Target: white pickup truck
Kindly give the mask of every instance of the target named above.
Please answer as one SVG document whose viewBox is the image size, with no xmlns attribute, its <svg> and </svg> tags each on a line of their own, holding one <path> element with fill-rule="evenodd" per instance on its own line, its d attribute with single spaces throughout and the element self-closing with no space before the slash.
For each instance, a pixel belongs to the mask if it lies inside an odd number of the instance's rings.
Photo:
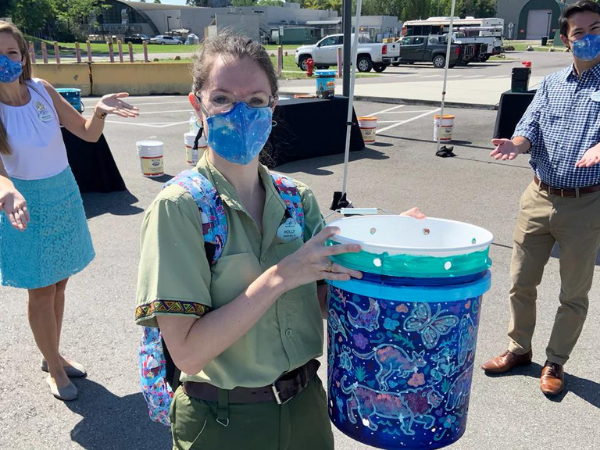
<svg viewBox="0 0 600 450">
<path fill-rule="evenodd" d="M 359 38 L 357 57 L 357 67 L 360 72 L 369 72 L 372 68 L 377 72 L 383 72 L 388 65 L 400 56 L 400 48 L 399 44 L 393 43 L 370 43 L 366 38 Z M 323 69 L 337 65 L 337 48 L 343 48 L 343 34 L 337 34 L 325 37 L 314 45 L 300 47 L 296 49 L 295 58 L 296 63 L 303 71 L 307 71 L 306 61 L 310 58 L 312 58 L 317 69 Z"/>
</svg>

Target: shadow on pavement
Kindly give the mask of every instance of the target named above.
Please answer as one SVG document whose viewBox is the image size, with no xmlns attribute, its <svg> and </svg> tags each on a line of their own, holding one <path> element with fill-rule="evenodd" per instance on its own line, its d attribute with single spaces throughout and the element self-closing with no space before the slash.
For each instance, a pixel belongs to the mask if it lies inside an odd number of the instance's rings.
<svg viewBox="0 0 600 450">
<path fill-rule="evenodd" d="M 82 194 L 85 212 L 88 219 L 108 213 L 120 216 L 133 215 L 143 213 L 143 209 L 132 205 L 138 202 L 138 199 L 128 191 L 105 193 L 88 193 Z"/>
<path fill-rule="evenodd" d="M 152 422 L 148 417 L 146 404 L 141 393 L 134 394 L 123 397 L 118 397 L 99 384 L 88 379 L 74 380 L 80 392 L 78 400 L 64 403 L 73 412 L 83 417 L 71 432 L 71 439 L 85 449 L 90 450 L 107 450 L 165 449 L 171 448 L 172 444 L 170 430 L 165 426 Z"/>
<path fill-rule="evenodd" d="M 547 399 L 554 402 L 561 402 L 569 394 L 573 394 L 597 408 L 600 408 L 600 384 L 590 380 L 578 377 L 569 373 L 565 372 L 565 390 L 560 394 L 553 397 L 548 396 Z M 538 379 L 541 375 L 542 367 L 539 363 L 532 363 L 531 365 L 518 367 L 505 374 L 485 374 L 491 378 L 495 378 L 511 376 L 526 376 Z"/>
<path fill-rule="evenodd" d="M 283 173 L 303 172 L 308 174 L 317 175 L 330 175 L 335 172 L 327 169 L 321 169 L 322 166 L 329 166 L 343 164 L 344 160 L 344 153 L 339 154 L 325 156 L 318 158 L 314 158 L 287 163 L 276 167 L 276 171 Z M 358 161 L 363 159 L 372 160 L 386 160 L 390 157 L 377 150 L 366 147 L 363 150 L 350 152 L 349 161 Z"/>
</svg>

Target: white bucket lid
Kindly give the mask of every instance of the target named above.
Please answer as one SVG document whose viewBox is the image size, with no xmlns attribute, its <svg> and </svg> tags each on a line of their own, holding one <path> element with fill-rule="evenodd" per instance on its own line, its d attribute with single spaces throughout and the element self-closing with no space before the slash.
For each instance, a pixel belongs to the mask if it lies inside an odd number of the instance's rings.
<svg viewBox="0 0 600 450">
<path fill-rule="evenodd" d="M 165 144 L 161 141 L 155 140 L 141 140 L 143 141 L 138 141 L 137 140 L 136 145 L 138 148 L 143 147 L 163 147 L 164 145 Z"/>
<path fill-rule="evenodd" d="M 377 216 L 366 216 L 345 218 L 333 221 L 327 225 L 339 227 L 341 231 L 339 235 L 334 236 L 332 240 L 345 244 L 360 244 L 363 250 L 372 253 L 396 255 L 403 254 L 425 256 L 448 256 L 466 254 L 484 250 L 489 247 L 493 239 L 492 233 L 480 227 L 462 222 L 433 218 L 428 218 L 421 220 L 405 216 L 392 216 L 381 215 Z"/>
<path fill-rule="evenodd" d="M 195 132 L 187 132 L 185 133 L 184 134 L 184 142 L 186 146 L 193 146 L 197 133 Z"/>
</svg>

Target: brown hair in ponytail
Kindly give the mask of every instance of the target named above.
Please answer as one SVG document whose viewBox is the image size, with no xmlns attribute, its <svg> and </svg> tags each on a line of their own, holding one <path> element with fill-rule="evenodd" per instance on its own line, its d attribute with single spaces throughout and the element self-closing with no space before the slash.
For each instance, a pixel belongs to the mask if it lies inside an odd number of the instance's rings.
<svg viewBox="0 0 600 450">
<path fill-rule="evenodd" d="M 0 33 L 6 33 L 11 35 L 16 41 L 24 63 L 23 66 L 23 72 L 18 81 L 22 84 L 31 79 L 32 73 L 31 61 L 26 40 L 25 39 L 19 29 L 12 24 L 4 21 L 0 21 Z M 0 154 L 11 154 L 11 151 L 6 130 L 0 117 Z"/>
</svg>

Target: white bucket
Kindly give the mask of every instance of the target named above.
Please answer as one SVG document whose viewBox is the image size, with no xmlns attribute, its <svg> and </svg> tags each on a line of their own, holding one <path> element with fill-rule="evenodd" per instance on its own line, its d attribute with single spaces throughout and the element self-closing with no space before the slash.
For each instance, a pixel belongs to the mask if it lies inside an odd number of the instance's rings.
<svg viewBox="0 0 600 450">
<path fill-rule="evenodd" d="M 369 116 L 364 117 L 358 117 L 358 121 L 360 129 L 362 134 L 363 140 L 365 144 L 370 144 L 376 142 L 377 117 Z"/>
<path fill-rule="evenodd" d="M 395 216 L 380 215 L 376 216 L 351 217 L 333 221 L 328 225 L 340 228 L 341 232 L 330 239 L 343 244 L 359 244 L 364 251 L 372 253 L 385 254 L 392 256 L 402 254 L 408 255 L 437 257 L 458 255 L 483 250 L 489 247 L 493 239 L 493 235 L 489 231 L 477 226 L 466 223 L 436 218 L 428 218 L 420 220 L 404 216 Z"/>
<path fill-rule="evenodd" d="M 434 136 L 433 140 L 437 142 L 438 136 L 438 127 L 439 125 L 440 137 L 440 142 L 450 142 L 452 139 L 452 134 L 455 115 L 444 115 L 440 126 L 440 115 L 434 115 Z"/>
<path fill-rule="evenodd" d="M 164 175 L 164 166 L 163 162 L 164 150 L 164 146 L 163 142 L 155 140 L 144 140 L 135 142 L 136 144 L 141 166 L 142 174 L 147 177 L 159 177 Z"/>
<path fill-rule="evenodd" d="M 203 134 L 198 141 L 198 149 L 194 150 L 194 142 L 198 132 L 188 132 L 184 134 L 184 142 L 186 149 L 186 160 L 189 165 L 195 166 L 203 152 L 207 147 L 207 143 Z"/>
</svg>

